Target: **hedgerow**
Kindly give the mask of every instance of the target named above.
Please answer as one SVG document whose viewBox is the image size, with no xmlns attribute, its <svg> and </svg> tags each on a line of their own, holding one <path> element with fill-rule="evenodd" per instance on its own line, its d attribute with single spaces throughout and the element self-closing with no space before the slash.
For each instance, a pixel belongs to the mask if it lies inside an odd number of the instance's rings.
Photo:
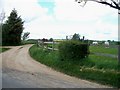
<svg viewBox="0 0 120 90">
<path fill-rule="evenodd" d="M 80 59 L 88 57 L 89 53 L 89 45 L 85 43 L 80 42 L 80 41 L 69 40 L 67 41 L 61 42 L 58 47 L 59 49 L 59 55 L 61 60 L 80 60 Z"/>
</svg>

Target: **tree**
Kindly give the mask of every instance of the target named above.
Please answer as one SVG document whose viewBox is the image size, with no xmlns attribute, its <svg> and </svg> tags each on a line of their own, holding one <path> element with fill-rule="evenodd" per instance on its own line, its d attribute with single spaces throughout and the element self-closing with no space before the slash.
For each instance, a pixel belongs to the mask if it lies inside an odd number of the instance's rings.
<svg viewBox="0 0 120 90">
<path fill-rule="evenodd" d="M 27 39 L 29 36 L 30 32 L 25 32 L 23 36 L 23 41 Z"/>
<path fill-rule="evenodd" d="M 92 1 L 102 4 L 107 5 L 115 9 L 120 10 L 120 0 L 74 0 L 79 3 L 83 3 L 82 7 L 83 6 L 88 2 L 86 1 Z M 120 13 L 119 12 L 119 14 L 120 14 Z"/>
<path fill-rule="evenodd" d="M 23 31 L 24 27 L 23 29 L 24 20 L 23 22 L 20 16 L 18 18 L 17 11 L 15 10 L 16 9 L 12 10 L 12 13 L 11 11 L 9 18 L 8 16 L 8 20 L 5 20 L 7 21 L 3 24 L 2 33 L 2 44 L 5 45 L 20 45 L 21 43 L 21 35 Z"/>
<path fill-rule="evenodd" d="M 72 40 L 80 40 L 80 35 L 75 33 L 72 38 Z"/>
<path fill-rule="evenodd" d="M 49 41 L 53 42 L 53 38 L 50 38 Z"/>
</svg>

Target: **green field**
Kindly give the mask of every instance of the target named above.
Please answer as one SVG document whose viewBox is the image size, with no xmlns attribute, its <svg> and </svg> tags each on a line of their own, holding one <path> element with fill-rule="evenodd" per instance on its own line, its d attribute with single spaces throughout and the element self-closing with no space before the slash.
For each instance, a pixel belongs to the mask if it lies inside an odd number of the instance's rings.
<svg viewBox="0 0 120 90">
<path fill-rule="evenodd" d="M 95 52 L 100 53 L 104 53 L 109 54 L 118 55 L 118 49 L 116 48 L 110 48 L 112 47 L 108 48 L 105 48 L 105 46 L 90 46 L 90 52 L 93 53 L 97 53 Z"/>
<path fill-rule="evenodd" d="M 118 48 L 110 48 L 112 47 L 106 48 L 107 47 L 100 45 L 102 46 L 90 46 L 89 48 L 91 53 L 102 53 L 107 54 L 118 55 Z M 58 48 L 58 44 L 54 44 L 54 47 L 57 48 Z M 52 47 L 52 44 L 48 44 L 49 47 Z"/>
<path fill-rule="evenodd" d="M 30 39 L 28 40 L 22 41 L 21 43 L 22 45 L 29 44 L 36 44 L 37 42 L 38 41 L 34 39 Z"/>
<path fill-rule="evenodd" d="M 76 76 L 76 77 L 92 81 L 103 84 L 108 85 L 115 87 L 119 87 L 120 84 L 118 79 L 120 78 L 120 72 L 118 70 L 118 63 L 117 58 L 114 58 L 102 56 L 98 56 L 94 54 L 90 54 L 88 58 L 77 61 L 61 61 L 59 58 L 59 52 L 57 51 L 52 51 L 40 48 L 39 48 L 35 45 L 31 47 L 29 51 L 30 51 L 30 53 L 31 57 L 32 57 L 36 60 L 44 64 L 53 68 L 54 69 L 67 74 L 72 76 Z"/>
</svg>

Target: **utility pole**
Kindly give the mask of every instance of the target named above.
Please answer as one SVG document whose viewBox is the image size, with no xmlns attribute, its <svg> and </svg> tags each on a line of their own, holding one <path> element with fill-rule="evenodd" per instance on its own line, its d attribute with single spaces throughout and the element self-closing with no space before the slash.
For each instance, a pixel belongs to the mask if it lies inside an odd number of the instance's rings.
<svg viewBox="0 0 120 90">
<path fill-rule="evenodd" d="M 120 26 L 120 14 L 118 14 L 118 63 L 120 66 L 120 36 L 119 38 L 120 34 L 120 30 L 119 32 Z M 120 10 L 119 11 L 120 13 Z"/>
<path fill-rule="evenodd" d="M 0 14 L 0 47 L 2 44 L 2 29 L 3 21 L 5 18 L 5 12 L 3 10 Z"/>
<path fill-rule="evenodd" d="M 4 24 L 2 24 L 5 17 L 5 13 L 2 11 L 0 14 L 0 46 L 2 46 L 2 25 Z M 0 77 L 2 77 L 2 62 L 0 65 Z M 0 80 L 1 85 L 0 83 L 0 89 L 2 89 L 2 80 Z M 0 57 L 0 60 L 2 60 L 2 57 Z"/>
</svg>

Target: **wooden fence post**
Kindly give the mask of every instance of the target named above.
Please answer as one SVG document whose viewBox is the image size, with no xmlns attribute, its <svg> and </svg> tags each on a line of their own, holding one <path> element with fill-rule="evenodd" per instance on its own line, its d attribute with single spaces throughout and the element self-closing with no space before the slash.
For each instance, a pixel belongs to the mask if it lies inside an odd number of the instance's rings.
<svg viewBox="0 0 120 90">
<path fill-rule="evenodd" d="M 54 51 L 54 42 L 53 40 L 52 50 Z"/>
<path fill-rule="evenodd" d="M 118 63 L 120 66 L 120 45 L 118 45 Z"/>
<path fill-rule="evenodd" d="M 48 43 L 46 43 L 46 47 L 48 51 Z"/>
<path fill-rule="evenodd" d="M 42 47 L 44 50 L 44 42 L 42 40 Z"/>
</svg>

